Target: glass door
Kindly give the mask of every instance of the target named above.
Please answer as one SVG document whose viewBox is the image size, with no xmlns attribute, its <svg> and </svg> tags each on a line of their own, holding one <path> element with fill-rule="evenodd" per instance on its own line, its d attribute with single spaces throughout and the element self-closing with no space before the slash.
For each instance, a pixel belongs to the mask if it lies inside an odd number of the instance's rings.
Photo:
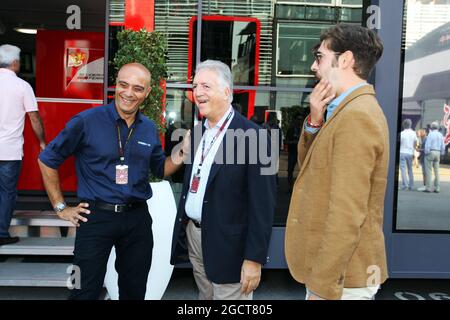
<svg viewBox="0 0 450 320">
<path fill-rule="evenodd" d="M 448 64 L 450 56 L 450 1 L 415 1 L 410 0 L 398 1 L 380 0 L 379 5 L 382 20 L 379 32 L 385 46 L 384 55 L 376 68 L 376 88 L 380 103 L 387 116 L 390 130 L 391 152 L 389 180 L 385 205 L 385 232 L 388 255 L 389 275 L 393 278 L 450 278 L 450 208 L 448 199 L 450 192 L 450 160 L 448 151 L 449 115 L 450 111 L 448 105 L 450 97 L 449 82 L 450 68 Z"/>
</svg>

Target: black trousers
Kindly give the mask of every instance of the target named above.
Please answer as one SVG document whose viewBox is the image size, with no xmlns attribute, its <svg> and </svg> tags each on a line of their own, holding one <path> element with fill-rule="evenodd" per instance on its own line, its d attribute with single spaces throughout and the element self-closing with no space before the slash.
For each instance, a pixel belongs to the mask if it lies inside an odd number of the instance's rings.
<svg viewBox="0 0 450 320">
<path fill-rule="evenodd" d="M 118 274 L 119 300 L 143 300 L 145 296 L 148 275 L 152 259 L 153 238 L 151 229 L 152 221 L 145 202 L 143 205 L 127 212 L 117 213 L 90 208 L 91 214 L 85 216 L 89 221 L 81 222 L 76 234 L 74 257 L 75 270 L 79 270 L 80 288 L 73 288 L 69 300 L 97 300 L 102 290 L 109 256 L 113 245 L 116 250 L 116 258 L 115 267 Z M 73 278 L 76 286 L 76 274 L 73 274 Z"/>
</svg>

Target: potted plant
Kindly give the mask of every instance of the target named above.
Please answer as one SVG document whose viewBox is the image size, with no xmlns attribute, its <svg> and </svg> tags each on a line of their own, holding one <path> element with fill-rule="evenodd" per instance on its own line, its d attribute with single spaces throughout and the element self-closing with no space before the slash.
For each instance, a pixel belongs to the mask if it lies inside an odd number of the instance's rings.
<svg viewBox="0 0 450 320">
<path fill-rule="evenodd" d="M 118 50 L 114 58 L 113 63 L 116 73 L 123 65 L 133 62 L 139 62 L 149 69 L 151 73 L 151 92 L 141 107 L 141 112 L 154 121 L 158 128 L 163 133 L 165 130 L 163 112 L 163 98 L 165 94 L 163 87 L 165 78 L 167 77 L 167 66 L 166 62 L 167 56 L 167 46 L 165 37 L 160 32 L 149 32 L 144 29 L 137 31 L 126 29 L 117 33 L 118 46 Z"/>
<path fill-rule="evenodd" d="M 160 32 L 149 32 L 144 29 L 134 31 L 126 29 L 121 31 L 117 35 L 119 48 L 113 61 L 116 72 L 125 64 L 133 62 L 139 62 L 148 68 L 151 73 L 151 91 L 141 107 L 141 112 L 155 122 L 162 135 L 165 131 L 165 120 L 163 114 L 164 108 L 163 103 L 165 92 L 165 78 L 167 74 L 166 55 L 166 40 Z M 173 267 L 170 263 L 170 258 L 173 227 L 176 214 L 176 205 L 172 190 L 168 181 L 156 179 L 155 177 L 149 177 L 153 195 L 147 202 L 152 219 L 153 242 L 152 263 L 147 284 L 146 299 L 160 299 L 164 293 L 171 276 Z M 110 254 L 105 281 L 105 285 L 112 300 L 118 299 L 117 273 L 114 266 L 115 260 L 115 252 L 114 247 Z"/>
</svg>

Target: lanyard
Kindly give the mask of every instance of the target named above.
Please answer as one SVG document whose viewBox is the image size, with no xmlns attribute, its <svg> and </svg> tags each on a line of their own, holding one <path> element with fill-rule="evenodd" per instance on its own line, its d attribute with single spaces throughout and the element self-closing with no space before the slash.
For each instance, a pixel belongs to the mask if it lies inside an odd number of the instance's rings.
<svg viewBox="0 0 450 320">
<path fill-rule="evenodd" d="M 117 123 L 116 125 L 118 133 L 118 137 L 119 155 L 120 161 L 123 166 L 125 158 L 124 152 L 125 154 L 124 149 L 125 147 L 129 141 L 132 134 L 134 130 L 134 128 L 131 128 L 131 131 L 130 129 L 124 146 L 122 144 L 120 129 L 119 125 Z"/>
<path fill-rule="evenodd" d="M 205 153 L 205 149 L 206 139 L 203 139 L 202 148 L 202 152 L 198 170 L 197 174 L 199 174 L 201 169 L 202 163 L 203 165 L 204 160 L 209 153 L 217 139 L 220 135 L 221 133 L 224 129 L 229 120 L 233 114 L 233 111 L 231 111 L 219 129 L 219 130 L 213 138 L 209 144 L 208 148 Z"/>
</svg>

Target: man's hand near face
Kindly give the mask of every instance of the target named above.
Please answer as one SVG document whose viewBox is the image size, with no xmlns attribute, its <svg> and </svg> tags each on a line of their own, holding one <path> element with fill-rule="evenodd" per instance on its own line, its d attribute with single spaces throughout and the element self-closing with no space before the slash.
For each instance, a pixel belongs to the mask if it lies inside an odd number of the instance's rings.
<svg viewBox="0 0 450 320">
<path fill-rule="evenodd" d="M 311 122 L 315 124 L 321 124 L 324 119 L 324 114 L 327 106 L 329 102 L 330 102 L 335 98 L 335 94 L 333 89 L 330 83 L 326 80 L 323 77 L 317 85 L 316 85 L 311 94 L 310 98 L 310 102 Z"/>
</svg>

